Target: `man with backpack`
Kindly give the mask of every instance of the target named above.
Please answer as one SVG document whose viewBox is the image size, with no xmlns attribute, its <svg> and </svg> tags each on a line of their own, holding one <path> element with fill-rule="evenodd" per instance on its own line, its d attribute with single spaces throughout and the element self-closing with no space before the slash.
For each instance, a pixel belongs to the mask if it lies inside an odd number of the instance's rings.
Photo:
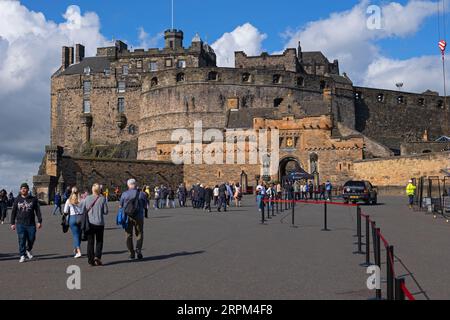
<svg viewBox="0 0 450 320">
<path fill-rule="evenodd" d="M 147 205 L 147 196 L 137 188 L 137 184 L 135 179 L 131 179 L 127 181 L 128 190 L 122 194 L 120 201 L 120 208 L 123 208 L 124 214 L 128 216 L 128 222 L 126 230 L 126 244 L 130 255 L 128 260 L 133 260 L 137 257 L 139 260 L 143 260 L 142 250 L 144 235 L 144 209 Z M 134 249 L 133 236 L 134 232 L 136 235 L 136 249 Z"/>
</svg>

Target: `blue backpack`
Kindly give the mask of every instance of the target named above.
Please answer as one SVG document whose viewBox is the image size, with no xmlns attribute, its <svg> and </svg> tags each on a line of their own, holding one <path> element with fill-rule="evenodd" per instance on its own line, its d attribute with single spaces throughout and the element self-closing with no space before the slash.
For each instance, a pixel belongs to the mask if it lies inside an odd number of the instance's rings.
<svg viewBox="0 0 450 320">
<path fill-rule="evenodd" d="M 124 212 L 123 208 L 119 208 L 119 210 L 116 219 L 116 223 L 118 226 L 122 226 L 123 229 L 126 229 L 128 224 L 128 217 Z"/>
</svg>

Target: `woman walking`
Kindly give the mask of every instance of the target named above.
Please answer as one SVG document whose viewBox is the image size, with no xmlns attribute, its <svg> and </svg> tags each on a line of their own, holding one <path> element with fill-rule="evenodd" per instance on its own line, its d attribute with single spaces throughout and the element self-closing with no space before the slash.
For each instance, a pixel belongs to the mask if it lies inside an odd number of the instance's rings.
<svg viewBox="0 0 450 320">
<path fill-rule="evenodd" d="M 108 208 L 106 198 L 102 195 L 100 185 L 95 183 L 92 187 L 92 195 L 89 196 L 81 202 L 82 211 L 85 216 L 85 221 L 84 230 L 87 230 L 86 234 L 88 243 L 87 247 L 88 263 L 92 266 L 101 266 L 102 264 L 101 260 L 103 247 L 104 229 L 105 222 L 104 221 L 104 215 L 108 215 Z M 93 250 L 95 245 L 95 251 Z"/>
<path fill-rule="evenodd" d="M 1 190 L 0 193 L 0 218 L 1 224 L 4 224 L 7 214 L 8 204 L 8 199 L 6 190 Z"/>
<path fill-rule="evenodd" d="M 82 216 L 83 212 L 81 206 L 80 200 L 80 195 L 77 188 L 73 186 L 71 194 L 69 198 L 66 202 L 64 208 L 64 213 L 68 218 L 70 228 L 72 233 L 73 239 L 74 254 L 75 254 L 74 258 L 77 259 L 82 256 L 81 251 L 81 230 Z"/>
</svg>

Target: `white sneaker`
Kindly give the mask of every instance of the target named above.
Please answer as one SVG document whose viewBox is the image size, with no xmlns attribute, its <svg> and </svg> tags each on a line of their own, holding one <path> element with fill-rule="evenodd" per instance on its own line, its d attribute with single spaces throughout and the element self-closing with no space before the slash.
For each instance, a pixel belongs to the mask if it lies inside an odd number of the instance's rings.
<svg viewBox="0 0 450 320">
<path fill-rule="evenodd" d="M 33 259 L 33 256 L 31 251 L 26 251 L 26 254 L 29 260 Z"/>
<path fill-rule="evenodd" d="M 82 254 L 80 253 L 75 253 L 77 254 L 73 257 L 76 259 L 83 257 L 82 256 Z"/>
<path fill-rule="evenodd" d="M 25 256 L 21 256 L 19 262 L 20 263 L 24 263 L 25 261 Z"/>
</svg>

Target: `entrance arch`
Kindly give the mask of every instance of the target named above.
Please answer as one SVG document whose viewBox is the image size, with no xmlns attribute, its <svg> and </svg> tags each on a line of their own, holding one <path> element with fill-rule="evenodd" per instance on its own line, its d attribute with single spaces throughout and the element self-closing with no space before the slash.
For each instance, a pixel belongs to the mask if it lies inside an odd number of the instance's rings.
<svg viewBox="0 0 450 320">
<path fill-rule="evenodd" d="M 288 182 L 288 178 L 290 174 L 294 173 L 297 178 L 300 177 L 305 180 L 309 180 L 313 179 L 313 176 L 304 170 L 301 163 L 297 158 L 293 157 L 285 157 L 287 158 L 283 158 L 280 162 L 279 169 L 279 180 L 283 185 L 287 183 Z"/>
</svg>

